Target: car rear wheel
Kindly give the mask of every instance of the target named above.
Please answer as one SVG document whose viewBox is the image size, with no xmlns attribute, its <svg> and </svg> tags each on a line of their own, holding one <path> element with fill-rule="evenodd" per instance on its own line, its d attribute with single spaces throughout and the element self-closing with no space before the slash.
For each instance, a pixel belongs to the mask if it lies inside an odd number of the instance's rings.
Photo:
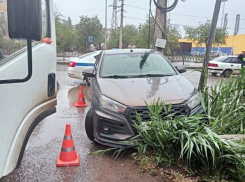
<svg viewBox="0 0 245 182">
<path fill-rule="evenodd" d="M 229 77 L 232 73 L 232 71 L 230 70 L 225 70 L 223 73 L 224 78 L 225 77 Z"/>
<path fill-rule="evenodd" d="M 87 136 L 91 141 L 94 141 L 93 128 L 93 113 L 92 109 L 90 109 L 87 114 L 85 120 L 85 128 Z"/>
</svg>

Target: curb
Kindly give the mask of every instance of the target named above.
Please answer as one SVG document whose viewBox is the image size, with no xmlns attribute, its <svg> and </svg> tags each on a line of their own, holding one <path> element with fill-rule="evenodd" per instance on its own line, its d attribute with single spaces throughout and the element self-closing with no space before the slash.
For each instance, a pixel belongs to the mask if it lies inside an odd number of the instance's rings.
<svg viewBox="0 0 245 182">
<path fill-rule="evenodd" d="M 69 65 L 71 63 L 67 62 L 63 62 L 57 61 L 57 64 L 64 65 Z"/>
</svg>

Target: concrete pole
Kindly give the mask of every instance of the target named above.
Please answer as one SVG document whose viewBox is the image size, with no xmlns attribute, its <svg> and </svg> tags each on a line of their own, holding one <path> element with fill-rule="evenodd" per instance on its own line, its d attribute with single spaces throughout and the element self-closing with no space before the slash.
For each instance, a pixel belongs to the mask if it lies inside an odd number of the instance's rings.
<svg viewBox="0 0 245 182">
<path fill-rule="evenodd" d="M 123 16 L 124 12 L 124 0 L 121 0 L 121 16 L 120 31 L 120 36 L 119 45 L 119 49 L 122 49 L 123 48 L 122 41 L 123 27 L 123 22 L 124 14 Z"/>
<path fill-rule="evenodd" d="M 229 1 L 227 0 L 222 0 L 222 2 L 224 2 L 222 15 L 221 26 L 221 30 L 223 27 L 224 15 L 225 5 L 226 1 Z M 221 46 L 219 42 L 218 52 L 219 51 L 221 50 Z"/>
<path fill-rule="evenodd" d="M 212 44 L 214 39 L 215 33 L 216 28 L 218 19 L 222 0 L 216 0 L 216 4 L 215 7 L 212 21 L 211 30 L 209 35 L 208 44 L 204 60 L 203 65 L 202 72 L 199 84 L 199 90 L 203 90 L 207 83 L 207 79 L 204 79 L 208 77 L 208 71 L 207 69 L 210 57 L 209 58 L 212 47 Z"/>
<path fill-rule="evenodd" d="M 107 4 L 107 0 L 105 0 L 105 51 L 107 48 L 107 7 L 108 9 Z"/>
<path fill-rule="evenodd" d="M 167 14 L 167 12 L 164 12 L 160 11 L 157 7 L 156 10 L 156 22 L 158 23 L 158 25 L 156 24 L 155 27 L 154 42 L 154 46 L 158 37 L 159 38 L 163 39 L 165 38 L 161 30 L 162 29 L 165 33 L 166 28 Z M 158 3 L 161 7 L 166 8 L 167 8 L 167 0 L 158 0 Z M 155 49 L 161 52 L 164 51 L 162 50 L 164 49 L 160 48 L 155 47 Z M 160 28 L 157 26 L 159 25 L 160 27 Z"/>
</svg>

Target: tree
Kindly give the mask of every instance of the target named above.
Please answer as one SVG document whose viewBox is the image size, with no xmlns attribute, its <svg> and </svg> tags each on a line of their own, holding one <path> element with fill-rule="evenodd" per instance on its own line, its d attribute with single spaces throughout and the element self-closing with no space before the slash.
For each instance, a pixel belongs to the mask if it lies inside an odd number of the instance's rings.
<svg viewBox="0 0 245 182">
<path fill-rule="evenodd" d="M 107 43 L 107 47 L 110 49 L 115 48 L 119 48 L 119 34 L 120 30 L 118 29 L 116 30 L 112 29 L 110 33 L 109 41 Z"/>
<path fill-rule="evenodd" d="M 57 50 L 59 51 L 63 51 L 63 52 L 67 51 L 71 51 L 75 46 L 76 42 L 76 37 L 75 32 L 74 32 L 69 28 L 71 27 L 64 22 L 61 22 L 57 21 L 56 24 L 56 28 L 57 46 Z"/>
<path fill-rule="evenodd" d="M 170 43 L 172 50 L 173 51 L 179 48 L 180 47 L 179 40 L 181 37 L 180 31 L 179 30 L 179 26 L 177 25 L 172 24 L 171 25 L 170 20 L 167 21 L 166 34 L 167 38 L 169 42 L 169 44 L 167 42 L 165 52 L 168 56 L 169 55 L 172 53 L 170 48 L 169 46 Z"/>
<path fill-rule="evenodd" d="M 192 41 L 196 43 L 198 48 L 201 44 L 205 44 L 205 45 L 207 49 L 208 38 L 210 33 L 211 25 L 211 21 L 209 20 L 208 19 L 206 23 L 200 23 L 198 27 L 184 26 L 185 31 L 187 39 Z M 215 40 L 214 44 L 226 44 L 226 40 L 228 35 L 227 31 L 221 28 L 216 28 Z"/>
<path fill-rule="evenodd" d="M 72 21 L 70 17 L 68 17 L 68 20 L 66 22 L 70 29 L 73 30 L 72 23 Z"/>
<path fill-rule="evenodd" d="M 59 9 L 55 6 L 55 17 L 56 31 L 57 47 L 57 51 L 60 52 L 70 51 L 75 47 L 76 43 L 76 35 L 72 28 L 72 23 L 70 17 L 68 17 L 68 20 L 66 20 Z"/>
<path fill-rule="evenodd" d="M 144 24 L 140 24 L 140 26 L 138 28 L 138 34 L 134 39 L 134 45 L 135 43 L 137 47 L 142 48 L 148 48 L 148 44 L 149 30 L 149 18 L 147 15 L 147 19 L 148 18 Z M 152 45 L 154 38 L 154 21 L 151 17 L 150 22 L 150 45 Z"/>
<path fill-rule="evenodd" d="M 93 44 L 96 45 L 100 45 L 104 40 L 104 32 L 103 27 L 98 17 L 98 16 L 91 17 L 91 18 L 87 16 L 82 16 L 81 15 L 79 24 L 76 25 L 76 31 L 78 44 L 77 45 L 81 51 L 85 51 L 89 46 L 89 44 L 88 40 L 89 36 L 93 36 Z"/>
<path fill-rule="evenodd" d="M 134 44 L 134 37 L 138 35 L 138 31 L 136 26 L 134 25 L 127 25 L 123 27 L 123 48 L 127 48 L 130 45 Z M 120 30 L 118 29 L 116 30 L 111 30 L 110 40 L 108 42 L 108 48 L 118 48 L 119 46 L 119 38 Z"/>
</svg>

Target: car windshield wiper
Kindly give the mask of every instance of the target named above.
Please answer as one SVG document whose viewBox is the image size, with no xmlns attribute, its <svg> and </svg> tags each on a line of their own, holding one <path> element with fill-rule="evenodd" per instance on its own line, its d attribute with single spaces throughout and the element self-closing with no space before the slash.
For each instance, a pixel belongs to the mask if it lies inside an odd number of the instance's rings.
<svg viewBox="0 0 245 182">
<path fill-rule="evenodd" d="M 144 75 L 138 75 L 133 77 L 161 77 L 170 76 L 174 76 L 171 74 L 148 74 Z"/>
<path fill-rule="evenodd" d="M 113 75 L 109 76 L 105 76 L 102 78 L 129 78 L 129 76 L 117 75 Z"/>
</svg>

